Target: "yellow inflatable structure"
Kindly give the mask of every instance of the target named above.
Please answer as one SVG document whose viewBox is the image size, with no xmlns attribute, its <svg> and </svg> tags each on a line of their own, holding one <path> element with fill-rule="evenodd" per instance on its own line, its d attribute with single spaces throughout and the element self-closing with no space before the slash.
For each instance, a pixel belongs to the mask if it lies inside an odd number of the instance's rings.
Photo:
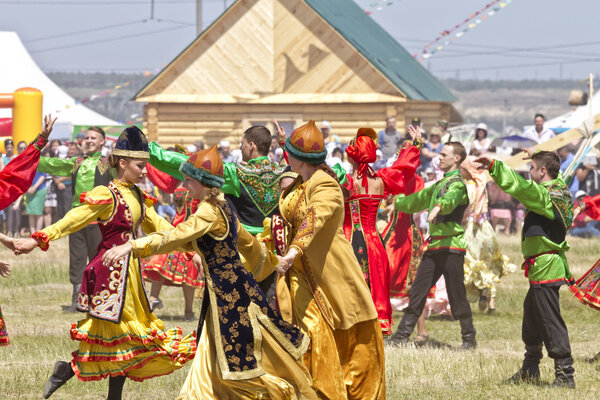
<svg viewBox="0 0 600 400">
<path fill-rule="evenodd" d="M 0 108 L 12 108 L 12 138 L 16 147 L 20 141 L 30 142 L 41 132 L 42 126 L 42 117 L 43 95 L 41 91 L 35 88 L 25 87 L 17 90 L 13 93 L 4 94 L 0 93 Z M 4 153 L 4 140 L 0 140 L 0 152 Z"/>
</svg>

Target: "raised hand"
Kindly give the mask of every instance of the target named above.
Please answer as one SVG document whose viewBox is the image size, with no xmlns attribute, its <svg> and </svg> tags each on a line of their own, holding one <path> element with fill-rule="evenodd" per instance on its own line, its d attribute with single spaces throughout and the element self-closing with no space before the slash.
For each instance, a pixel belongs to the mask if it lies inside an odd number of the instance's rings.
<svg viewBox="0 0 600 400">
<path fill-rule="evenodd" d="M 5 278 L 9 276 L 10 274 L 10 270 L 9 265 L 7 262 L 3 261 L 0 260 L 0 276 L 4 277 Z"/>
<path fill-rule="evenodd" d="M 480 157 L 473 161 L 476 163 L 477 163 L 481 164 L 481 168 L 477 168 L 480 169 L 487 169 L 491 163 L 492 162 L 490 158 L 486 157 Z"/>
<path fill-rule="evenodd" d="M 586 205 L 583 203 L 582 202 L 579 206 L 574 208 L 573 213 L 573 221 L 580 214 L 586 210 Z"/>
<path fill-rule="evenodd" d="M 276 129 L 276 134 L 280 143 L 286 140 L 287 138 L 287 136 L 285 130 L 280 126 L 276 120 L 275 120 L 273 121 L 272 121 Z"/>
<path fill-rule="evenodd" d="M 409 125 L 407 129 L 407 130 L 409 134 L 413 140 L 421 140 L 422 138 L 422 133 L 420 127 L 414 127 L 413 125 Z"/>
<path fill-rule="evenodd" d="M 127 242 L 123 244 L 112 248 L 108 250 L 103 254 L 102 259 L 104 265 L 107 266 L 112 265 L 119 259 L 129 254 L 132 250 L 132 246 L 131 242 Z"/>
<path fill-rule="evenodd" d="M 30 238 L 24 238 L 20 239 L 16 239 L 14 242 L 15 244 L 14 254 L 16 255 L 27 254 L 29 253 L 38 246 L 38 244 L 37 240 Z"/>
<path fill-rule="evenodd" d="M 53 128 L 54 123 L 57 119 L 57 117 L 56 116 L 53 120 L 51 114 L 47 114 L 49 115 L 44 116 L 44 127 L 40 135 L 47 139 L 48 139 L 49 136 Z"/>
</svg>

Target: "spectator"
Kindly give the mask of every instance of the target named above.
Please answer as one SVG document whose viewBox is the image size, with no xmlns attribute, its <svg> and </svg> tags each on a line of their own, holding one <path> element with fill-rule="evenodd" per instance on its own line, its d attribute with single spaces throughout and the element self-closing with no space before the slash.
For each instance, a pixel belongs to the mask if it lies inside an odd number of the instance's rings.
<svg viewBox="0 0 600 400">
<path fill-rule="evenodd" d="M 573 160 L 574 157 L 570 149 L 571 149 L 570 145 L 566 145 L 558 149 L 557 152 L 558 155 L 561 163 L 560 166 L 560 171 L 563 172 L 570 164 Z"/>
<path fill-rule="evenodd" d="M 581 237 L 600 237 L 600 230 L 597 225 L 599 222 L 591 218 L 585 213 L 582 212 L 574 219 L 571 228 L 569 232 L 572 236 Z M 589 196 L 584 190 L 578 190 L 575 196 L 575 207 L 578 207 L 586 196 Z"/>
<path fill-rule="evenodd" d="M 546 141 L 555 137 L 555 133 L 549 129 L 545 129 L 544 126 L 545 118 L 543 114 L 537 113 L 534 118 L 534 126 L 529 128 L 524 131 L 523 136 L 534 141 L 538 144 Z"/>
<path fill-rule="evenodd" d="M 230 146 L 230 142 L 226 140 L 220 141 L 219 148 L 221 156 L 223 162 L 233 162 L 233 157 L 230 152 L 231 151 Z"/>
<path fill-rule="evenodd" d="M 399 148 L 402 144 L 404 140 L 404 136 L 401 131 L 396 130 L 396 117 L 387 117 L 385 121 L 386 126 L 384 130 L 380 131 L 378 135 L 378 146 L 382 153 L 382 159 L 386 160 L 393 157 L 397 153 Z"/>
<path fill-rule="evenodd" d="M 273 135 L 271 139 L 271 145 L 270 149 L 271 151 L 275 151 L 278 148 L 280 148 L 279 142 L 277 136 Z"/>
<path fill-rule="evenodd" d="M 512 213 L 513 206 L 512 203 L 512 197 L 508 194 L 500 189 L 494 182 L 490 182 L 487 186 L 489 205 L 490 221 L 494 229 L 498 233 L 502 228 L 506 235 L 510 235 L 510 230 L 513 218 Z"/>
<path fill-rule="evenodd" d="M 336 141 L 332 139 L 331 129 L 332 130 L 331 124 L 327 121 L 322 121 L 320 127 L 321 133 L 322 131 L 325 147 L 327 151 L 327 158 L 331 157 L 333 151 L 337 146 Z"/>
<path fill-rule="evenodd" d="M 351 173 L 352 167 L 348 161 L 344 161 L 344 151 L 340 147 L 336 147 L 333 151 L 331 156 L 326 160 L 327 166 L 332 167 L 338 164 L 347 172 L 345 173 Z"/>
<path fill-rule="evenodd" d="M 5 139 L 4 142 L 5 149 L 5 153 L 7 153 L 2 156 L 3 165 L 5 165 L 9 163 L 16 155 L 14 151 L 14 143 L 12 139 Z"/>
<path fill-rule="evenodd" d="M 491 141 L 488 137 L 488 129 L 487 125 L 483 123 L 479 123 L 475 130 L 475 138 L 472 143 L 470 151 L 470 154 L 476 156 L 480 156 L 485 153 L 490 151 Z"/>
<path fill-rule="evenodd" d="M 591 196 L 594 196 L 600 193 L 600 171 L 598 171 L 598 163 L 595 155 L 589 155 L 584 157 L 583 161 L 576 171 L 576 176 L 579 182 L 578 190 L 582 190 L 586 192 Z"/>
<path fill-rule="evenodd" d="M 194 146 L 196 146 L 197 151 L 200 151 L 205 150 L 205 144 L 203 140 L 197 140 L 194 142 Z"/>
<path fill-rule="evenodd" d="M 27 142 L 23 141 L 20 141 L 17 145 L 17 153 L 19 154 L 23 152 L 27 149 L 28 145 Z"/>
<path fill-rule="evenodd" d="M 442 133 L 441 138 L 442 143 L 446 143 L 450 141 L 452 141 L 452 136 L 450 132 L 448 130 L 448 121 L 444 119 L 437 121 L 437 126 L 441 129 Z"/>
<path fill-rule="evenodd" d="M 424 144 L 421 150 L 421 163 L 423 170 L 429 167 L 432 159 L 439 155 L 444 145 L 441 141 L 441 134 L 442 132 L 438 126 L 432 128 L 429 138 Z"/>
</svg>

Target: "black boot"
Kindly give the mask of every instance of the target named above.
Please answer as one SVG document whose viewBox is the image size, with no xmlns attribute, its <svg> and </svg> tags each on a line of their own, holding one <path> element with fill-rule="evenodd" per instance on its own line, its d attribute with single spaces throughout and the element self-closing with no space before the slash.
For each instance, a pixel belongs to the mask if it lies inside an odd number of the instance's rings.
<svg viewBox="0 0 600 400">
<path fill-rule="evenodd" d="M 574 389 L 575 387 L 574 375 L 573 361 L 572 357 L 561 359 L 555 359 L 555 379 L 551 385 L 552 387 L 563 388 L 567 388 Z"/>
<path fill-rule="evenodd" d="M 397 330 L 389 339 L 388 343 L 398 345 L 403 345 L 408 344 L 408 340 L 413 331 L 419 317 L 420 316 L 405 312 L 401 320 Z"/>
<path fill-rule="evenodd" d="M 71 367 L 70 363 L 62 361 L 57 361 L 54 367 L 53 374 L 49 378 L 44 387 L 43 392 L 43 398 L 47 399 L 59 388 L 63 385 L 71 378 L 75 375 Z"/>
<path fill-rule="evenodd" d="M 79 293 L 81 286 L 80 284 L 76 284 L 78 285 L 73 285 L 72 300 L 71 306 L 69 309 L 70 312 L 75 312 L 77 311 L 76 308 L 78 301 Z"/>
<path fill-rule="evenodd" d="M 461 332 L 463 343 L 460 349 L 463 350 L 473 350 L 477 348 L 477 343 L 475 338 L 476 334 L 476 331 L 474 327 L 472 317 L 471 317 L 460 320 Z"/>
<path fill-rule="evenodd" d="M 505 382 L 510 384 L 529 383 L 539 383 L 540 376 L 539 363 L 543 355 L 542 352 L 542 344 L 537 345 L 526 345 L 525 357 L 521 369 L 518 371 L 510 378 Z"/>
</svg>

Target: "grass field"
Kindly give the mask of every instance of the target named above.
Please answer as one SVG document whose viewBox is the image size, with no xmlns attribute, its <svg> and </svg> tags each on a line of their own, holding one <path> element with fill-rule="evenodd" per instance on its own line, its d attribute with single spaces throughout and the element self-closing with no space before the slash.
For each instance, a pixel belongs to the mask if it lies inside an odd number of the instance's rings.
<svg viewBox="0 0 600 400">
<path fill-rule="evenodd" d="M 600 372 L 584 360 L 600 351 L 600 313 L 582 305 L 564 287 L 561 291 L 561 304 L 563 316 L 569 329 L 576 372 L 577 390 L 553 389 L 529 385 L 513 386 L 503 385 L 502 381 L 516 371 L 520 365 L 524 349 L 520 338 L 521 330 L 522 304 L 528 285 L 521 272 L 517 271 L 504 279 L 499 287 L 496 303 L 497 314 L 490 316 L 473 308 L 479 348 L 474 352 L 386 347 L 387 399 L 394 399 L 600 399 Z M 0 259 L 11 261 L 14 270 L 9 278 L 0 280 L 0 302 L 8 327 L 11 345 L 0 349 L 0 399 L 41 399 L 41 391 L 55 361 L 59 359 L 68 360 L 76 345 L 69 337 L 69 327 L 80 315 L 62 312 L 62 307 L 70 302 L 71 287 L 68 281 L 68 262 L 67 241 L 63 239 L 53 244 L 47 254 L 37 250 L 31 255 L 14 258 L 7 249 L 0 250 Z M 186 376 L 189 365 L 173 374 L 139 383 L 127 381 L 124 392 L 125 399 L 174 399 Z M 166 307 L 156 313 L 170 326 L 179 325 L 188 333 L 196 328 L 196 322 L 183 322 L 183 299 L 181 289 L 165 287 L 160 295 Z M 574 275 L 578 277 L 600 257 L 600 243 L 595 240 L 580 240 L 570 239 L 571 249 L 567 256 Z M 106 396 L 107 382 L 84 383 L 73 379 L 53 395 L 52 399 L 102 399 Z M 459 323 L 433 318 L 427 324 L 430 336 L 456 346 L 460 345 Z M 517 237 L 502 237 L 501 242 L 505 251 L 517 265 L 522 261 Z M 553 378 L 553 362 L 545 356 L 541 365 L 543 381 L 550 382 Z M 395 318 L 397 323 L 402 315 L 398 314 Z"/>
</svg>

